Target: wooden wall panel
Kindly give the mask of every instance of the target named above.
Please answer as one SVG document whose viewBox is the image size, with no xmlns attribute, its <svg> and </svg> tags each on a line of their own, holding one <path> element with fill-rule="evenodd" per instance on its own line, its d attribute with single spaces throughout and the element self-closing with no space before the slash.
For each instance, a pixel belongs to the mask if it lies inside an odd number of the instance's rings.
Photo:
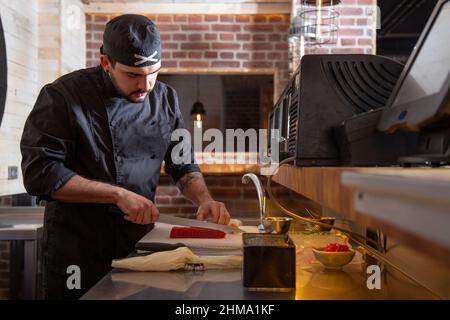
<svg viewBox="0 0 450 320">
<path fill-rule="evenodd" d="M 36 63 L 38 51 L 37 40 L 38 33 L 37 18 L 37 1 L 20 0 L 16 1 L 0 0 L 0 4 L 7 52 L 8 80 L 8 86 L 4 117 L 0 129 L 0 195 L 16 194 L 24 192 L 20 169 L 20 157 L 19 143 L 24 121 L 36 98 L 37 82 L 37 70 Z M 15 180 L 8 180 L 8 166 L 19 166 L 19 178 Z"/>
<path fill-rule="evenodd" d="M 8 83 L 4 116 L 0 129 L 0 196 L 21 193 L 25 192 L 22 180 L 20 167 L 21 157 L 19 145 L 25 121 L 35 102 L 38 94 L 42 86 L 53 81 L 63 74 L 85 67 L 85 19 L 83 4 L 78 0 L 0 0 L 1 16 L 4 30 L 7 51 Z M 17 166 L 19 171 L 17 180 L 8 180 L 8 166 Z"/>
</svg>

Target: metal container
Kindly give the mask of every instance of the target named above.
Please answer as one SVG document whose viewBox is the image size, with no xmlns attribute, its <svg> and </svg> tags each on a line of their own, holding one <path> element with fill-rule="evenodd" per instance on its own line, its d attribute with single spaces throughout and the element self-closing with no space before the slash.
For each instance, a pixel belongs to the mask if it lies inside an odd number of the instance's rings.
<svg viewBox="0 0 450 320">
<path fill-rule="evenodd" d="M 264 219 L 263 217 L 263 222 L 264 230 L 268 233 L 282 234 L 286 234 L 288 232 L 293 219 L 294 218 L 286 217 L 265 217 Z"/>
<path fill-rule="evenodd" d="M 285 292 L 295 290 L 296 278 L 295 247 L 292 241 L 286 234 L 243 233 L 243 285 L 247 290 L 254 291 L 266 291 Z"/>
</svg>

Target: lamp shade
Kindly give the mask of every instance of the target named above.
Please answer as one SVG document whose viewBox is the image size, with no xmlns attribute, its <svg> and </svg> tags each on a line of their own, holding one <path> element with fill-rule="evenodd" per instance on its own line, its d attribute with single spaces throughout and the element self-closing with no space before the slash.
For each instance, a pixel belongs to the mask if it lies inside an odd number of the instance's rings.
<svg viewBox="0 0 450 320">
<path fill-rule="evenodd" d="M 196 114 L 205 115 L 206 113 L 206 112 L 202 103 L 198 101 L 193 104 L 191 111 L 191 115 L 198 115 Z"/>
<path fill-rule="evenodd" d="M 338 23 L 339 13 L 334 7 L 340 3 L 340 0 L 301 0 L 301 7 L 300 16 L 301 20 L 300 37 L 306 46 L 320 46 L 326 44 L 336 44 L 337 42 L 339 28 Z"/>
</svg>

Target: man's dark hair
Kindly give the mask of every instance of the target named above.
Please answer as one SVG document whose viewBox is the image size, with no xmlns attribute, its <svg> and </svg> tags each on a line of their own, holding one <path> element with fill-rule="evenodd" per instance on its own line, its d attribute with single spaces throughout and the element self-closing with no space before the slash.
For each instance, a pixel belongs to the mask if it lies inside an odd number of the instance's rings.
<svg viewBox="0 0 450 320">
<path fill-rule="evenodd" d="M 115 68 L 116 60 L 114 59 L 110 56 L 108 56 L 109 61 L 110 61 L 112 69 L 113 68 Z"/>
</svg>

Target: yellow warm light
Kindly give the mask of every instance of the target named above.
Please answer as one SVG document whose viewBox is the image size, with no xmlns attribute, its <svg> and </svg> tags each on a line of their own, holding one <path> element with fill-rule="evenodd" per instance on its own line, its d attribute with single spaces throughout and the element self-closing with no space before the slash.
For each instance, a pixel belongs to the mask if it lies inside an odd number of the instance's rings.
<svg viewBox="0 0 450 320">
<path fill-rule="evenodd" d="M 201 129 L 202 127 L 202 121 L 201 114 L 196 114 L 196 121 L 194 121 L 194 123 L 197 129 Z"/>
</svg>

